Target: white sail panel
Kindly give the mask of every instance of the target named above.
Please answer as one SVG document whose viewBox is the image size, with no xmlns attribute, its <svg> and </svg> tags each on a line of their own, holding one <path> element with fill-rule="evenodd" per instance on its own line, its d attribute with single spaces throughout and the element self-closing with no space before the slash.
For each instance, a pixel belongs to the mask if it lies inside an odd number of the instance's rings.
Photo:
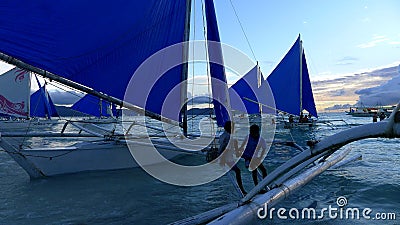
<svg viewBox="0 0 400 225">
<path fill-rule="evenodd" d="M 27 71 L 17 68 L 15 68 L 1 75 L 0 76 L 0 114 L 17 117 L 28 117 L 29 115 L 30 86 L 30 75 Z"/>
</svg>

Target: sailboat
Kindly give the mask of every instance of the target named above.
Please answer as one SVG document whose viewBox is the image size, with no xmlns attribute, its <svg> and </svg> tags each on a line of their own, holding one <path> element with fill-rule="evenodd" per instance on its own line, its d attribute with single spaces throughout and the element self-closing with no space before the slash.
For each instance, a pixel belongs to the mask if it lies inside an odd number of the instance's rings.
<svg viewBox="0 0 400 225">
<path fill-rule="evenodd" d="M 73 109 L 71 110 L 77 111 L 86 115 L 84 119 L 86 123 L 96 123 L 100 124 L 115 123 L 122 122 L 117 120 L 120 118 L 121 110 L 118 110 L 115 105 L 107 101 L 92 95 L 86 94 L 69 108 Z"/>
<path fill-rule="evenodd" d="M 235 117 L 234 116 L 234 120 L 239 123 L 243 121 L 245 122 L 257 123 L 261 127 L 266 123 L 271 124 L 275 126 L 275 118 L 274 114 L 275 104 L 272 92 L 262 73 L 258 64 L 257 64 L 242 77 L 237 81 L 229 88 L 229 92 L 230 102 L 232 109 L 239 113 L 239 116 Z"/>
<path fill-rule="evenodd" d="M 299 127 L 311 127 L 316 124 L 316 120 L 311 119 L 311 116 L 318 117 L 312 90 L 306 59 L 300 35 L 281 61 L 267 78 L 267 80 L 272 90 L 275 101 L 277 111 L 287 114 L 302 117 L 291 122 L 285 120 L 284 123 L 286 128 Z M 303 110 L 308 111 L 309 119 L 305 115 L 303 116 Z M 303 117 L 308 119 L 307 121 L 303 121 Z"/>
<path fill-rule="evenodd" d="M 30 96 L 30 116 L 34 117 L 38 117 L 45 118 L 49 120 L 53 117 L 59 117 L 58 113 L 52 99 L 49 94 L 46 88 L 46 84 L 45 83 L 42 87 L 41 85 L 37 77 L 38 76 L 35 76 L 39 89 Z"/>
<path fill-rule="evenodd" d="M 84 113 L 91 116 L 100 117 L 114 117 L 114 115 L 117 115 L 117 111 L 116 106 L 112 104 L 97 97 L 87 94 L 71 106 L 71 109 Z"/>
<path fill-rule="evenodd" d="M 39 80 L 35 77 L 39 87 L 39 89 L 30 96 L 31 82 L 31 74 L 28 72 L 18 68 L 14 68 L 0 76 L 0 83 L 1 87 L 0 94 L 1 102 L 0 111 L 0 115 L 2 115 L 2 119 L 0 122 L 0 131 L 13 130 L 42 129 L 50 127 L 58 121 L 56 120 L 52 120 L 51 117 L 58 117 L 58 115 L 54 104 L 46 89 L 45 85 L 41 87 Z M 14 90 L 20 90 L 17 92 Z"/>
<path fill-rule="evenodd" d="M 196 144 L 183 137 L 187 134 L 186 100 L 187 96 L 187 70 L 188 44 L 190 19 L 191 1 L 183 0 L 174 1 L 164 0 L 152 0 L 141 3 L 135 2 L 114 2 L 112 6 L 104 2 L 94 6 L 87 2 L 68 2 L 56 3 L 48 0 L 41 5 L 17 4 L 12 1 L 2 2 L 0 22 L 8 25 L 0 28 L 0 59 L 49 79 L 79 90 L 108 102 L 145 115 L 150 118 L 169 124 L 182 127 L 182 131 L 170 135 L 164 132 L 157 136 L 142 136 L 129 133 L 117 134 L 112 131 L 95 131 L 76 122 L 67 122 L 61 132 L 54 133 L 34 132 L 2 132 L 0 144 L 30 176 L 34 178 L 86 171 L 123 169 L 155 164 L 193 150 L 207 148 L 208 144 Z M 229 117 L 225 104 L 229 104 L 221 47 L 210 42 L 208 49 L 211 75 L 221 83 L 213 86 L 214 108 L 218 125 L 222 126 Z M 26 146 L 20 141 L 30 137 L 61 138 L 69 137 L 93 139 L 68 146 L 48 148 L 41 146 Z M 214 8 L 207 11 L 208 30 L 207 35 L 208 40 L 220 43 Z M 138 73 L 143 63 L 156 54 L 158 58 L 150 73 Z M 137 163 L 138 155 L 147 156 L 155 147 L 163 157 L 146 159 L 144 163 Z M 169 46 L 175 46 L 175 56 L 163 55 L 163 49 Z M 168 95 L 174 104 L 169 106 L 170 111 L 164 112 L 163 104 Z M 164 67 L 171 58 L 180 63 L 163 72 Z M 5 16 L 10 12 L 27 12 L 24 17 Z M 85 133 L 67 133 L 69 126 L 77 128 Z M 26 26 L 27 21 L 35 21 L 34 26 Z M 104 29 L 106 24 L 113 24 L 105 33 Z M 29 47 L 24 44 L 26 39 L 31 40 Z M 132 156 L 130 149 L 136 153 L 135 160 Z M 91 12 L 87 13 L 87 7 L 91 8 Z M 98 16 L 106 13 L 111 16 Z M 128 131 L 136 130 L 129 126 Z"/>
<path fill-rule="evenodd" d="M 185 83 L 187 76 L 187 46 L 184 41 L 188 40 L 188 21 L 190 17 L 190 1 L 150 0 L 139 3 L 135 1 L 114 1 L 110 4 L 101 1 L 94 4 L 84 1 L 43 1 L 36 5 L 27 0 L 17 1 L 1 1 L 0 14 L 0 58 L 5 61 L 98 97 L 128 109 L 140 112 L 154 119 L 170 124 L 179 124 L 186 134 L 185 114 L 186 90 L 185 84 L 172 92 L 171 111 L 163 112 L 163 100 L 178 83 Z M 128 168 L 139 166 L 128 150 L 127 143 L 146 156 L 156 146 L 160 154 L 169 159 L 180 154 L 186 149 L 192 149 L 195 144 L 181 135 L 170 137 L 152 137 L 143 139 L 139 136 L 123 139 L 111 133 L 105 135 L 88 130 L 87 134 L 57 133 L 1 133 L 0 146 L 14 158 L 28 173 L 31 177 L 39 177 L 92 170 Z M 354 128 L 312 144 L 306 149 L 273 171 L 243 198 L 239 201 L 213 210 L 191 220 L 188 222 L 205 223 L 214 219 L 213 224 L 247 223 L 256 217 L 255 210 L 267 203 L 271 206 L 308 182 L 308 181 L 345 157 L 349 150 L 337 150 L 342 146 L 352 141 L 370 137 L 400 137 L 400 103 L 394 111 L 389 120 Z M 220 81 L 214 92 L 214 109 L 219 126 L 229 119 L 229 98 L 224 71 L 221 47 L 214 49 L 208 49 L 211 61 L 210 66 L 211 75 Z M 175 56 L 181 64 L 166 68 L 166 73 L 150 84 L 146 83 L 155 73 L 134 74 L 136 70 L 151 56 L 168 46 L 179 44 Z M 27 148 L 19 143 L 18 137 L 42 137 L 68 137 L 93 138 L 97 141 L 86 140 L 78 144 L 53 148 Z M 213 0 L 206 0 L 208 29 L 208 40 L 219 42 L 218 32 L 213 4 Z M 144 89 L 134 87 L 127 98 L 123 98 L 131 80 L 132 73 L 135 82 Z M 163 60 L 156 60 L 159 67 L 154 66 L 150 67 L 154 73 L 171 58 L 161 54 Z M 257 195 L 267 185 L 272 189 L 264 195 Z M 276 105 L 281 100 L 275 97 Z M 150 93 L 143 92 L 147 87 Z M 336 150 L 339 154 L 331 156 Z M 180 146 L 171 145 L 172 141 Z M 22 44 L 29 39 L 29 44 Z"/>
</svg>

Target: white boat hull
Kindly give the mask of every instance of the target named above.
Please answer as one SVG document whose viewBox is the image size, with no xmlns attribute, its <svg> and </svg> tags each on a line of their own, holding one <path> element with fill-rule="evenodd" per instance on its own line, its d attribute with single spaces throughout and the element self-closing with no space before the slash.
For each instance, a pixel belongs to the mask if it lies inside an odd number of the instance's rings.
<svg viewBox="0 0 400 225">
<path fill-rule="evenodd" d="M 316 121 L 314 120 L 311 122 L 301 122 L 303 123 L 297 122 L 293 122 L 291 123 L 287 121 L 284 121 L 284 128 L 288 129 L 295 128 L 311 128 L 316 126 Z"/>
<path fill-rule="evenodd" d="M 133 168 L 141 166 L 135 160 L 131 154 L 129 149 L 125 143 L 119 143 L 112 141 L 86 142 L 75 146 L 58 148 L 44 148 L 17 150 L 10 145 L 5 141 L 1 139 L 0 144 L 15 160 L 23 168 L 27 171 L 31 178 L 36 178 L 41 177 L 75 173 L 87 171 L 96 171 L 113 170 Z M 135 152 L 145 154 L 155 148 L 145 142 L 136 141 L 129 144 L 131 149 L 133 148 Z M 185 152 L 177 150 L 171 150 L 171 146 L 163 148 L 156 148 L 166 159 L 171 159 Z M 152 161 L 148 161 L 144 164 L 150 165 L 162 162 L 159 158 Z"/>
</svg>

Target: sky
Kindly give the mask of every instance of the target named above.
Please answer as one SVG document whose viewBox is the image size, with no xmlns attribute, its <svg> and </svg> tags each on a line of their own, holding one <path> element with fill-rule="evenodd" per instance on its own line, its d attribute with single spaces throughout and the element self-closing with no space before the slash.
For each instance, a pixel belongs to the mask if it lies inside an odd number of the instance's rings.
<svg viewBox="0 0 400 225">
<path fill-rule="evenodd" d="M 301 35 L 312 80 L 330 79 L 334 76 L 346 75 L 400 63 L 400 2 L 396 0 L 367 1 L 363 0 L 350 1 L 346 0 L 329 1 L 311 0 L 302 1 L 288 0 L 277 1 L 255 0 L 248 1 L 238 0 L 216 0 L 215 4 L 219 24 L 221 39 L 224 43 L 235 46 L 252 57 L 244 35 L 238 22 L 231 4 L 233 4 L 246 35 L 264 74 L 269 74 L 295 41 L 300 33 Z"/>
<path fill-rule="evenodd" d="M 240 50 L 254 61 L 258 61 L 264 76 L 267 77 L 287 52 L 300 34 L 302 39 L 318 110 L 337 105 L 355 104 L 367 92 L 362 89 L 369 89 L 368 93 L 380 90 L 371 88 L 384 85 L 397 75 L 397 70 L 393 69 L 393 75 L 383 77 L 375 75 L 372 71 L 386 68 L 394 68 L 400 64 L 400 0 L 338 0 L 332 1 L 310 0 L 282 0 L 278 1 L 264 0 L 214 0 L 220 34 L 222 42 Z M 201 6 L 201 0 L 192 0 L 194 7 L 192 11 L 191 39 L 204 39 Z M 239 75 L 232 75 L 228 73 L 228 82 L 232 83 L 239 79 Z M 4 72 L 13 67 L 1 62 L 0 72 Z M 392 85 L 388 84 L 386 88 Z"/>
<path fill-rule="evenodd" d="M 367 104 L 389 103 L 383 99 L 375 99 L 370 101 L 365 92 L 359 91 L 368 88 L 377 87 L 391 81 L 392 77 L 399 75 L 397 67 L 400 63 L 400 1 L 394 0 L 367 1 L 363 0 L 340 0 L 332 1 L 310 0 L 301 1 L 291 0 L 272 1 L 268 0 L 253 0 L 249 1 L 237 0 L 215 0 L 215 5 L 220 34 L 222 42 L 237 48 L 245 53 L 254 61 L 258 61 L 264 76 L 268 76 L 300 35 L 302 39 L 318 111 L 334 106 L 342 106 L 348 104 L 356 104 L 360 98 Z M 192 26 L 201 31 L 198 27 L 202 27 L 201 13 L 195 10 L 196 24 Z M 392 68 L 391 75 L 382 76 L 380 69 Z M 196 39 L 200 39 L 204 36 L 202 32 L 196 31 Z M 195 0 L 197 9 L 200 5 L 200 0 Z M 397 93 L 400 100 L 400 87 Z M 372 89 L 371 93 L 381 88 Z M 393 87 L 390 83 L 386 87 Z"/>
</svg>

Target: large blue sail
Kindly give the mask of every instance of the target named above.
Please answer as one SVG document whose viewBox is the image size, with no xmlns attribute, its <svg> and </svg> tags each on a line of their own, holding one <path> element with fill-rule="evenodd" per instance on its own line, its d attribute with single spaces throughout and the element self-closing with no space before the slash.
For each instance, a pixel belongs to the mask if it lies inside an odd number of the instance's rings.
<svg viewBox="0 0 400 225">
<path fill-rule="evenodd" d="M 287 53 L 277 66 L 267 78 L 267 80 L 270 86 L 275 100 L 275 104 L 277 109 L 294 115 L 300 115 L 300 110 L 301 106 L 300 99 L 301 98 L 300 91 L 301 91 L 300 86 L 300 47 L 301 49 L 300 36 L 294 44 Z"/>
<path fill-rule="evenodd" d="M 214 111 L 216 118 L 218 126 L 224 126 L 225 122 L 229 120 L 230 105 L 227 84 L 224 65 L 223 60 L 222 50 L 221 46 L 217 21 L 213 0 L 205 0 L 205 8 L 207 23 L 207 36 L 208 50 L 210 70 L 212 81 L 212 88 Z"/>
<path fill-rule="evenodd" d="M 92 95 L 87 94 L 79 100 L 73 105 L 72 104 L 71 109 L 82 112 L 86 114 L 98 117 L 107 117 L 114 116 L 109 113 L 112 111 L 108 110 L 112 107 L 110 102 L 103 100 L 99 100 L 101 99 Z"/>
<path fill-rule="evenodd" d="M 309 76 L 307 64 L 304 52 L 304 50 L 303 49 L 302 58 L 302 105 L 303 109 L 307 110 L 310 114 L 316 117 L 318 117 L 315 103 L 313 95 L 312 88 Z"/>
<path fill-rule="evenodd" d="M 135 1 L 118 0 L 110 1 L 71 0 L 65 1 L 41 0 L 37 1 L 23 0 L 2 0 L 0 4 L 0 52 L 7 54 L 29 64 L 61 76 L 68 79 L 119 99 L 123 99 L 127 85 L 132 76 L 137 69 L 149 56 L 166 47 L 184 41 L 184 34 L 186 10 L 186 0 L 157 0 Z M 154 91 L 149 94 L 147 101 L 130 102 L 151 111 L 161 115 L 163 98 L 181 81 L 182 65 L 178 65 L 165 73 L 153 86 Z"/>
<path fill-rule="evenodd" d="M 299 115 L 303 109 L 307 110 L 313 116 L 317 117 L 316 109 L 312 91 L 307 64 L 300 37 L 300 34 L 297 40 L 285 56 L 267 79 L 273 93 L 275 99 L 276 109 L 295 115 Z"/>
</svg>

